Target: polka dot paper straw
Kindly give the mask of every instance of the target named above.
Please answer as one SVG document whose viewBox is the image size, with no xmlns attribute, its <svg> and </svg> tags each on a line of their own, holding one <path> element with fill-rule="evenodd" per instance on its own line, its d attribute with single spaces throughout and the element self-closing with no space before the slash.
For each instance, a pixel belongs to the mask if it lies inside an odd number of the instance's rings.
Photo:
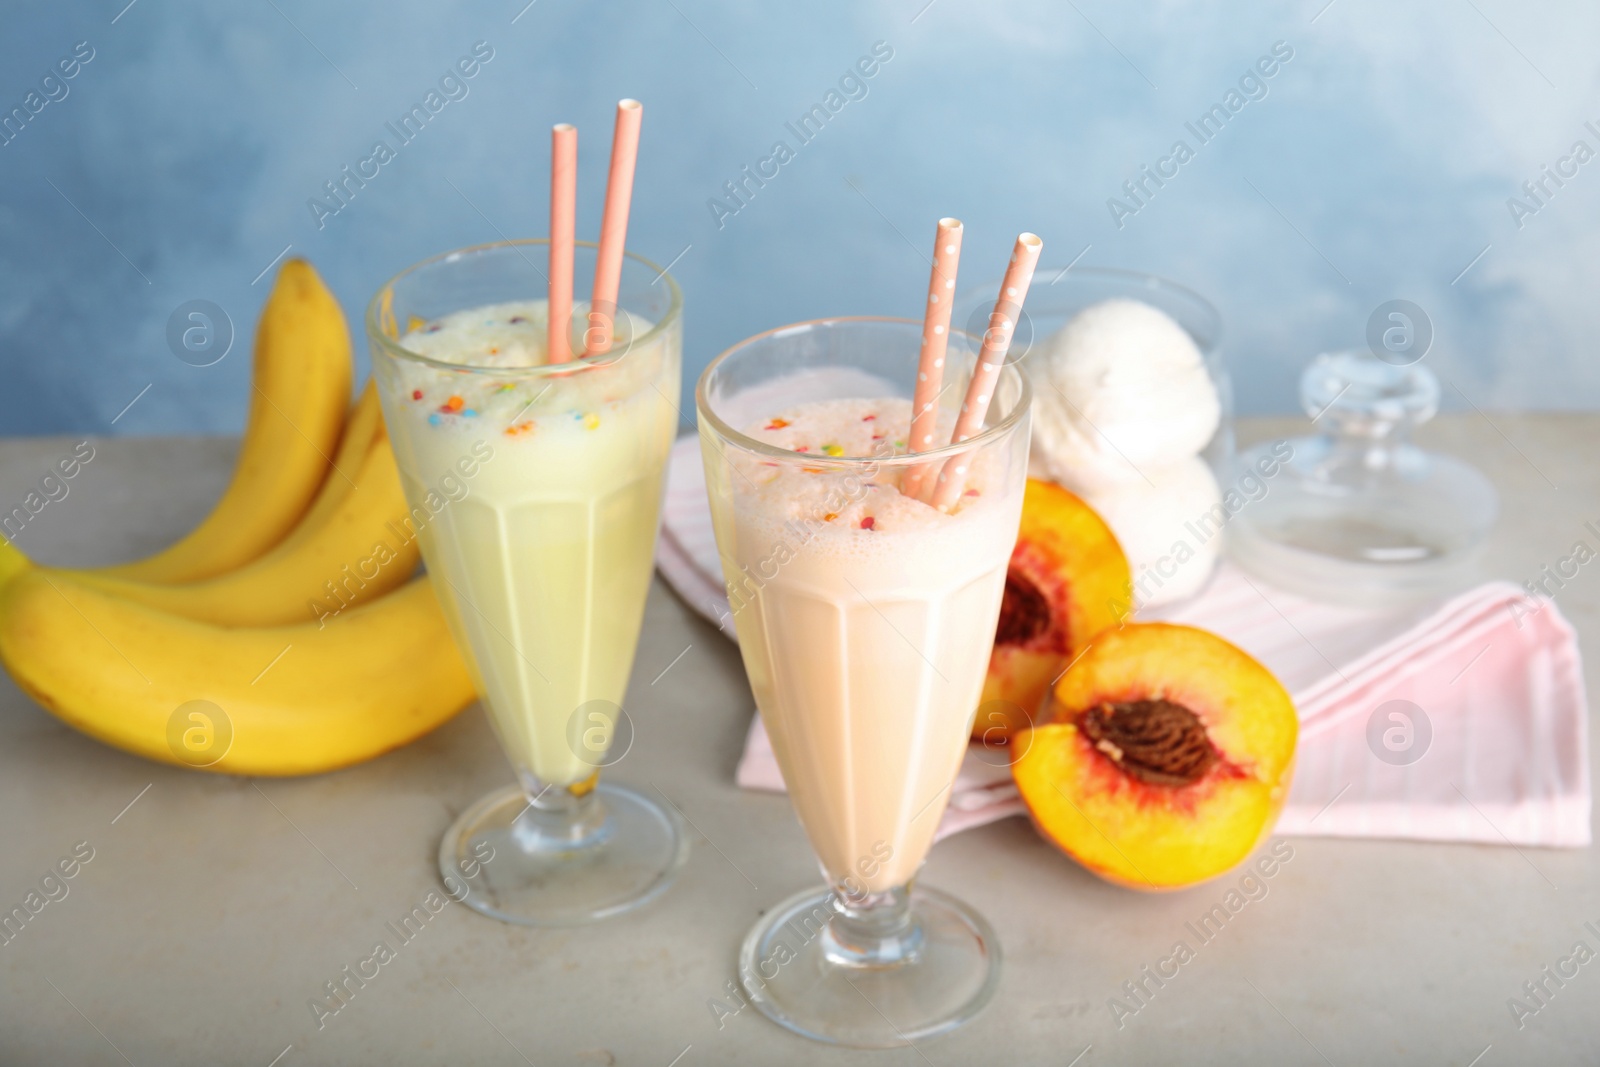
<svg viewBox="0 0 1600 1067">
<path fill-rule="evenodd" d="M 573 125 L 562 123 L 552 127 L 552 145 L 548 295 L 547 359 L 550 364 L 571 361 L 570 334 L 573 294 L 577 146 L 577 130 Z"/>
<path fill-rule="evenodd" d="M 983 339 L 977 362 L 952 435 L 951 444 L 963 442 L 980 431 L 1003 363 L 1042 249 L 1042 241 L 1037 235 L 1025 232 L 1018 237 Z M 933 499 L 934 507 L 947 511 L 960 496 L 972 454 L 958 453 L 947 460 L 937 478 Z"/>
<path fill-rule="evenodd" d="M 912 423 L 908 443 L 910 452 L 926 451 L 937 447 L 934 436 L 938 417 L 937 401 L 940 395 L 963 230 L 961 220 L 947 217 L 938 221 L 934 256 L 928 290 L 917 379 L 914 390 Z M 908 468 L 900 490 L 907 496 L 919 498 L 930 479 L 933 464 Z"/>
</svg>

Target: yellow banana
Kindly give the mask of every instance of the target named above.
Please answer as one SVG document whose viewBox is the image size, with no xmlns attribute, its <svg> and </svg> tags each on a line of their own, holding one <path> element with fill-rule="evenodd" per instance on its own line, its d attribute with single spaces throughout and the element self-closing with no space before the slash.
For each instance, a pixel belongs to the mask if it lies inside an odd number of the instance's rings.
<svg viewBox="0 0 1600 1067">
<path fill-rule="evenodd" d="M 308 263 L 297 258 L 284 264 L 263 310 L 257 334 L 250 410 L 244 440 L 231 483 L 213 511 L 188 535 L 159 553 L 141 560 L 103 569 L 100 573 L 146 581 L 182 582 L 211 577 L 255 559 L 281 540 L 301 518 L 327 476 L 348 408 L 352 375 L 351 341 L 340 306 Z"/>
<path fill-rule="evenodd" d="M 358 481 L 357 474 L 375 438 L 383 434 L 382 414 L 376 390 L 375 379 L 369 378 L 367 385 L 351 408 L 329 473 L 311 504 L 297 524 L 271 552 L 291 546 L 316 530 L 340 505 Z"/>
<path fill-rule="evenodd" d="M 403 584 L 415 572 L 420 555 L 392 451 L 380 424 L 359 467 L 345 466 L 357 488 L 345 490 L 311 530 L 304 529 L 313 519 L 312 515 L 286 541 L 241 568 L 201 582 L 173 585 L 52 570 L 48 574 L 76 577 L 86 586 L 166 612 L 221 626 L 269 626 L 312 621 L 343 612 L 378 597 Z M 328 483 L 345 480 L 336 473 Z"/>
<path fill-rule="evenodd" d="M 472 684 L 426 577 L 326 623 L 254 629 L 225 629 L 177 617 L 102 593 L 61 574 L 50 574 L 9 558 L 0 560 L 0 574 L 17 571 L 0 589 L 0 659 L 21 688 L 64 722 L 111 745 L 159 761 L 245 775 L 298 775 L 328 771 L 368 759 L 408 742 L 442 724 L 473 699 Z"/>
</svg>

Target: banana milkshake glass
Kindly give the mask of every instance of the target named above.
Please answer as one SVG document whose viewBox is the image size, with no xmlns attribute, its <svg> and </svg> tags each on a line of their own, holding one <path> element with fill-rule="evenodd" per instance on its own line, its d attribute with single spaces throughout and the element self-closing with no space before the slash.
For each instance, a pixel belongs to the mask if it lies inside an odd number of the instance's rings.
<svg viewBox="0 0 1600 1067">
<path fill-rule="evenodd" d="M 1030 386 L 1017 366 L 999 368 L 983 429 L 965 442 L 907 455 L 907 440 L 923 327 L 910 319 L 828 319 L 784 327 L 741 342 L 709 364 L 695 397 L 715 533 L 747 674 L 797 814 L 828 884 L 801 892 L 769 910 L 744 941 L 739 968 L 744 995 L 780 1025 L 815 1039 L 854 1046 L 900 1045 L 955 1028 L 975 1015 L 997 987 L 1000 948 L 989 925 L 965 903 L 914 883 L 947 803 L 978 705 L 1021 511 L 1029 438 Z M 977 339 L 951 333 L 938 441 L 948 440 L 976 361 Z M 963 480 L 956 503 L 944 511 L 900 492 L 903 477 L 917 468 Z"/>
<path fill-rule="evenodd" d="M 418 537 L 428 572 L 517 783 L 480 799 L 458 818 L 440 845 L 440 866 L 453 895 L 487 915 L 528 925 L 568 925 L 598 920 L 642 904 L 664 891 L 686 857 L 687 841 L 673 816 L 642 794 L 598 780 L 599 770 L 625 755 L 633 725 L 622 708 L 651 577 L 666 459 L 675 434 L 680 376 L 681 297 L 672 276 L 632 254 L 624 258 L 612 346 L 606 354 L 547 363 L 546 241 L 527 239 L 461 249 L 417 264 L 385 284 L 368 307 L 367 329 L 386 422 L 411 513 L 405 532 Z M 574 354 L 584 353 L 587 307 L 580 298 L 568 332 Z M 577 245 L 575 277 L 593 274 L 595 245 Z"/>
</svg>

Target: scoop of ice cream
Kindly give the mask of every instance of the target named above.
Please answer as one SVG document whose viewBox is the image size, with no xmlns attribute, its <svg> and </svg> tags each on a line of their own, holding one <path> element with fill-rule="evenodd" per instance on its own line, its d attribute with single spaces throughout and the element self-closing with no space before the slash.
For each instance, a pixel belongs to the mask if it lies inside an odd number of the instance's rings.
<svg viewBox="0 0 1600 1067">
<path fill-rule="evenodd" d="M 1136 606 L 1143 609 L 1182 600 L 1199 591 L 1211 573 L 1222 548 L 1222 526 L 1227 519 L 1217 482 L 1209 466 L 1199 457 L 1190 457 L 1170 466 L 1147 468 L 1148 482 L 1143 478 L 1083 493 L 1085 499 L 1112 529 L 1128 559 L 1132 573 Z"/>
<path fill-rule="evenodd" d="M 1035 446 L 1052 478 L 1079 491 L 1145 480 L 1141 470 L 1172 465 L 1199 452 L 1213 436 L 1220 419 L 1220 400 L 1197 345 L 1181 326 L 1161 310 L 1133 299 L 1113 299 L 1089 306 L 1044 343 L 1042 351 L 1029 359 L 1036 385 L 1033 418 Z"/>
<path fill-rule="evenodd" d="M 1143 484 L 1139 466 L 1117 450 L 1113 443 L 1091 429 L 1084 433 L 1081 421 L 1060 410 L 1067 407 L 1058 400 L 1053 409 L 1048 407 L 1044 387 L 1036 389 L 1032 415 L 1033 433 L 1030 454 L 1030 474 L 1056 482 L 1082 495 L 1097 489 L 1109 489 L 1135 482 Z"/>
</svg>

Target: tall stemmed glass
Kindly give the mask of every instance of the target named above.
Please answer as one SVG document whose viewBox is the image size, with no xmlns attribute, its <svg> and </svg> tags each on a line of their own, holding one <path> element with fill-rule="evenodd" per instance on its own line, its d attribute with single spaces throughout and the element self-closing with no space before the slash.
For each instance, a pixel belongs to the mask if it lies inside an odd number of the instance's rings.
<svg viewBox="0 0 1600 1067">
<path fill-rule="evenodd" d="M 998 373 L 984 430 L 963 444 L 906 456 L 902 429 L 885 431 L 869 451 L 828 444 L 779 447 L 769 432 L 820 411 L 812 402 L 882 400 L 848 416 L 874 426 L 904 424 L 921 349 L 922 325 L 913 321 L 862 317 L 801 323 L 750 338 L 719 356 L 702 375 L 697 390 L 700 435 L 717 542 L 747 673 L 797 814 L 821 865 L 828 886 L 799 893 L 768 912 L 742 945 L 739 969 L 745 992 L 762 1012 L 792 1030 L 823 1041 L 860 1046 L 898 1045 L 956 1027 L 972 1017 L 992 995 L 998 978 L 999 948 L 986 921 L 954 897 L 914 884 L 946 805 L 977 707 L 1017 530 L 1026 476 L 1030 393 L 1022 372 L 1008 365 Z M 909 469 L 929 464 L 962 474 L 968 487 L 949 514 L 902 495 L 897 487 Z M 952 423 L 976 361 L 976 339 L 955 333 L 948 354 L 945 425 Z"/>
<path fill-rule="evenodd" d="M 680 376 L 681 300 L 675 280 L 653 264 L 629 254 L 623 264 L 614 344 L 606 355 L 545 364 L 547 241 L 530 239 L 461 249 L 417 264 L 385 284 L 369 306 L 367 328 L 386 422 L 425 563 L 517 783 L 483 798 L 459 816 L 439 847 L 446 884 L 470 906 L 508 922 L 563 925 L 597 920 L 639 905 L 663 891 L 686 857 L 686 839 L 669 812 L 637 792 L 598 782 L 599 769 L 624 755 L 632 726 L 622 708 L 651 576 L 666 460 L 675 434 Z M 585 352 L 583 297 L 581 292 L 568 335 L 573 353 Z M 593 274 L 595 245 L 579 243 L 575 276 Z"/>
</svg>

